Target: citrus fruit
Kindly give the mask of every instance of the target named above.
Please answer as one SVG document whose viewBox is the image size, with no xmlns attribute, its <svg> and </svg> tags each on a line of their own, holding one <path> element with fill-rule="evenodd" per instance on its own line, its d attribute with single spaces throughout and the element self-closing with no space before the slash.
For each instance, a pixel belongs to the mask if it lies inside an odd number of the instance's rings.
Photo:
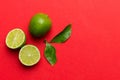
<svg viewBox="0 0 120 80">
<path fill-rule="evenodd" d="M 35 15 L 34 15 L 30 21 L 29 28 L 30 33 L 35 37 L 41 37 L 45 35 L 51 28 L 52 23 L 51 20 L 47 14 L 39 13 Z"/>
<path fill-rule="evenodd" d="M 37 47 L 33 45 L 26 45 L 22 47 L 19 53 L 19 59 L 22 64 L 26 66 L 32 66 L 38 63 L 40 59 L 40 53 Z"/>
<path fill-rule="evenodd" d="M 7 34 L 6 40 L 6 44 L 8 48 L 15 49 L 19 48 L 24 45 L 22 44 L 25 44 L 25 40 L 26 41 L 24 32 L 20 29 L 18 28 L 16 28 L 12 30 Z"/>
</svg>

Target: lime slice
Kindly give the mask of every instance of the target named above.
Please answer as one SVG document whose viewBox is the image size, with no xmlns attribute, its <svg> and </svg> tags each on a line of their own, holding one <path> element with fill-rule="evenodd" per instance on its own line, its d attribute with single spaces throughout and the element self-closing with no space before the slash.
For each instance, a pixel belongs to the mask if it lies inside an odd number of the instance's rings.
<svg viewBox="0 0 120 80">
<path fill-rule="evenodd" d="M 23 47 L 23 43 L 24 45 L 26 38 L 25 40 L 25 35 L 23 31 L 21 29 L 17 28 L 12 30 L 7 34 L 6 41 L 7 48 L 8 47 L 12 49 L 16 49 L 21 47 L 22 45 Z"/>
<path fill-rule="evenodd" d="M 22 47 L 19 53 L 19 59 L 22 64 L 26 66 L 32 66 L 38 63 L 40 59 L 40 53 L 37 47 L 33 45 L 26 45 Z"/>
</svg>

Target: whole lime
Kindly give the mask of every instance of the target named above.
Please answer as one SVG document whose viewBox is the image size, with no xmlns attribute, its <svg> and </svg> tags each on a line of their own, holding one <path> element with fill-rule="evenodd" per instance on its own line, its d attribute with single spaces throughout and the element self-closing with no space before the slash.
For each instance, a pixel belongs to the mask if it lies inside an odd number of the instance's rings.
<svg viewBox="0 0 120 80">
<path fill-rule="evenodd" d="M 30 21 L 29 28 L 30 33 L 35 37 L 41 37 L 45 35 L 51 28 L 52 22 L 48 15 L 43 13 L 37 13 L 39 14 L 35 14 Z"/>
</svg>

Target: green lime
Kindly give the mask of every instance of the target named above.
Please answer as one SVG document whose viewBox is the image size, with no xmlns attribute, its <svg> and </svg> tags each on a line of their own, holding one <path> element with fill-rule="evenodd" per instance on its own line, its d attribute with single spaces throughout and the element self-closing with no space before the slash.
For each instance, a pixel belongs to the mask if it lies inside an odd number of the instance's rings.
<svg viewBox="0 0 120 80">
<path fill-rule="evenodd" d="M 11 30 L 7 35 L 6 39 L 6 43 L 7 47 L 12 48 L 10 49 L 15 49 L 19 48 L 25 44 L 25 40 L 26 41 L 24 32 L 20 29 L 18 28 Z"/>
<path fill-rule="evenodd" d="M 22 64 L 26 66 L 32 66 L 38 63 L 40 59 L 40 53 L 37 47 L 33 45 L 26 45 L 22 47 L 19 53 L 19 59 Z"/>
<path fill-rule="evenodd" d="M 51 20 L 47 14 L 39 13 L 35 15 L 34 15 L 30 21 L 29 28 L 30 33 L 35 37 L 41 37 L 45 35 L 51 28 L 52 23 Z"/>
</svg>

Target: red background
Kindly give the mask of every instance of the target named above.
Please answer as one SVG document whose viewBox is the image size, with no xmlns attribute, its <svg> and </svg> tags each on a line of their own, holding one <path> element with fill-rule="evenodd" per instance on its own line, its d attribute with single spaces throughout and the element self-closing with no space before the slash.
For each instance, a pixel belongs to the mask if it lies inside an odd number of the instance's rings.
<svg viewBox="0 0 120 80">
<path fill-rule="evenodd" d="M 120 21 L 120 1 L 118 0 L 1 0 L 0 3 L 0 80 L 120 80 Z M 42 12 L 48 14 L 51 18 L 53 23 L 52 28 L 48 35 L 44 37 L 49 41 L 67 25 L 67 24 L 72 23 L 72 35 L 71 37 L 66 43 L 62 44 L 52 44 L 56 47 L 57 51 L 57 58 L 58 60 L 56 65 L 52 67 L 49 65 L 43 56 L 44 49 L 45 45 L 43 42 L 44 38 L 40 39 L 33 39 L 30 35 L 28 31 L 28 25 L 31 18 L 34 14 L 39 13 L 37 12 Z M 41 53 L 41 58 L 40 62 L 36 65 L 32 67 L 26 67 L 22 66 L 18 59 L 18 54 L 19 50 L 11 50 L 6 47 L 5 43 L 5 39 L 8 32 L 12 29 L 17 28 L 17 27 L 23 29 L 27 36 L 27 44 L 32 44 L 36 45 L 39 49 Z"/>
</svg>

